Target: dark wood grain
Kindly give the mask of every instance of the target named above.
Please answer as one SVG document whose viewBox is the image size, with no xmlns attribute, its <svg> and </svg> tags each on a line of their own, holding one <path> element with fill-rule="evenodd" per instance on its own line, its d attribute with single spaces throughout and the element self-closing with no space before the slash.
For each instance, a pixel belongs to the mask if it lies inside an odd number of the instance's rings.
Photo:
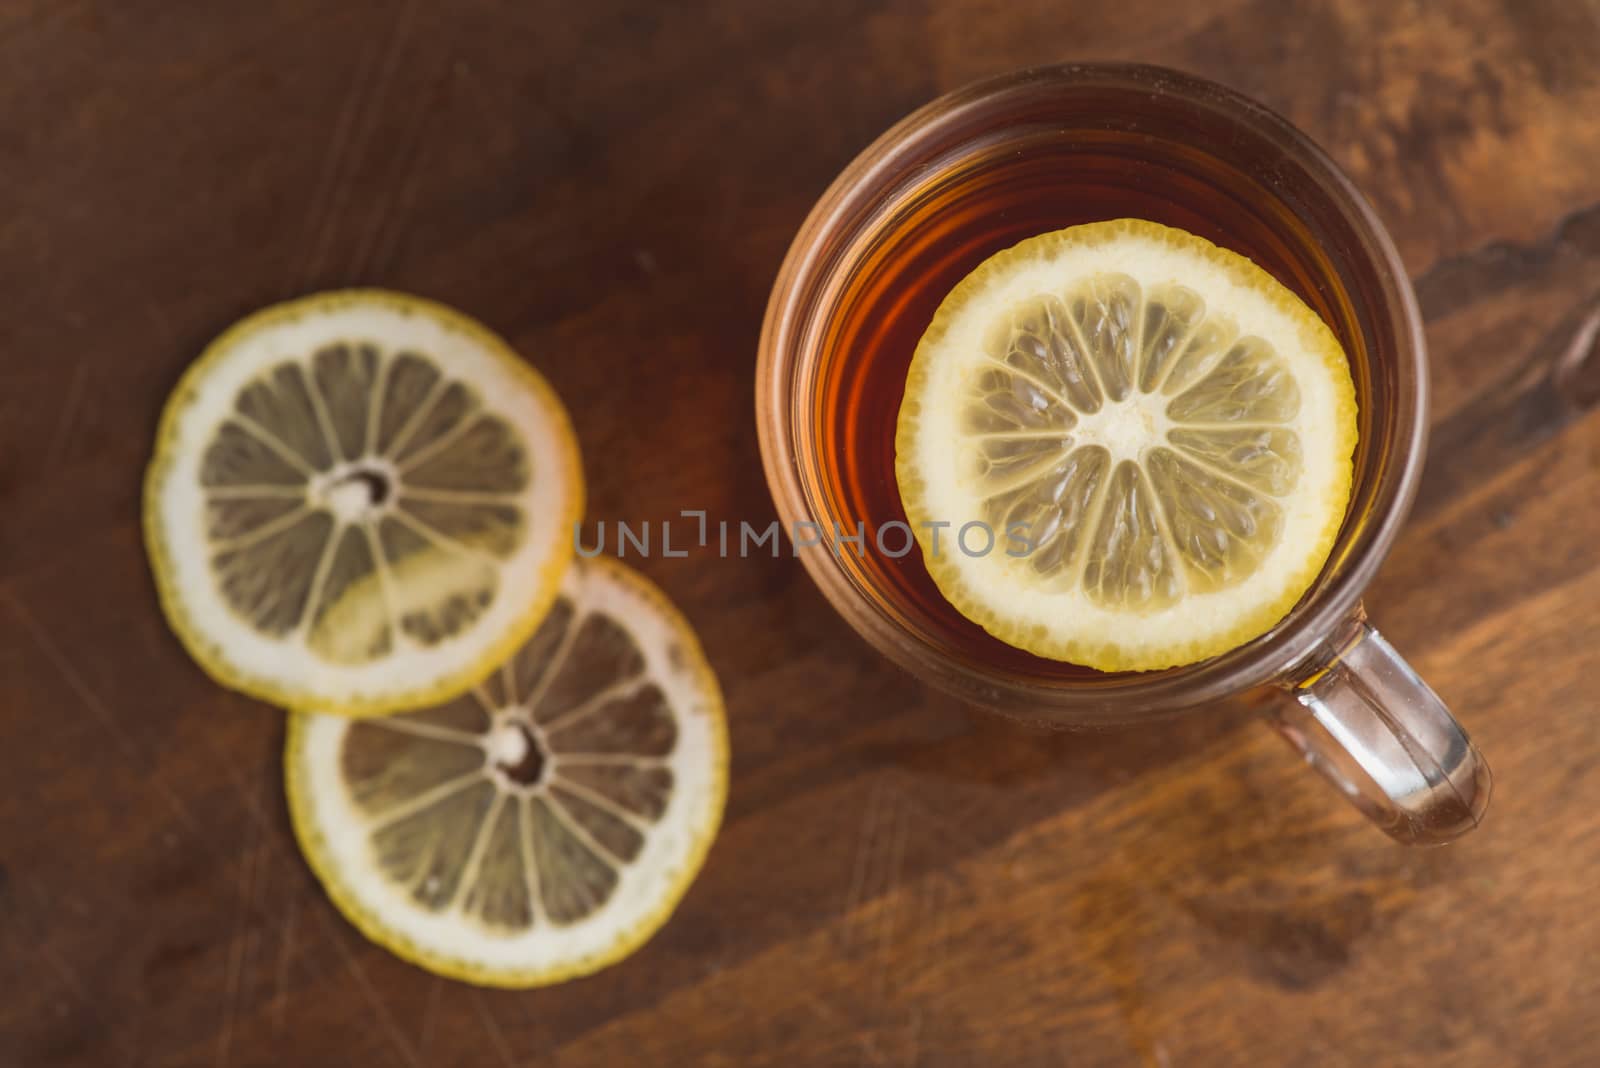
<svg viewBox="0 0 1600 1068">
<path fill-rule="evenodd" d="M 0 1065 L 1299 1065 L 1592 1065 L 1600 1054 L 1600 816 L 1600 644 L 1600 356 L 1600 16 L 1567 0 L 1411 4 L 1198 0 L 713 3 L 194 3 L 13 0 L 0 11 L 0 292 L 0 911 Z M 707 867 L 670 925 L 623 966 L 552 990 L 493 994 L 435 979 L 364 943 L 331 909 L 293 848 L 279 782 L 280 715 L 209 684 L 163 627 L 139 540 L 137 492 L 161 403 L 186 364 L 218 329 L 257 305 L 318 288 L 364 282 L 426 293 L 483 318 L 541 366 L 575 412 L 595 518 L 655 521 L 692 507 L 729 520 L 769 521 L 751 411 L 755 342 L 767 290 L 790 236 L 832 175 L 888 123 L 942 90 L 1012 67 L 1073 58 L 1134 58 L 1186 67 L 1265 99 L 1319 139 L 1370 194 L 1416 276 L 1434 359 L 1434 449 L 1415 517 L 1367 598 L 1370 612 L 1468 723 L 1499 775 L 1487 826 L 1448 850 L 1402 851 L 1342 809 L 1239 704 L 1134 734 L 1044 736 L 962 708 L 903 677 L 846 630 L 792 560 L 651 559 L 642 564 L 696 623 L 727 691 L 735 757 L 727 822 Z"/>
</svg>

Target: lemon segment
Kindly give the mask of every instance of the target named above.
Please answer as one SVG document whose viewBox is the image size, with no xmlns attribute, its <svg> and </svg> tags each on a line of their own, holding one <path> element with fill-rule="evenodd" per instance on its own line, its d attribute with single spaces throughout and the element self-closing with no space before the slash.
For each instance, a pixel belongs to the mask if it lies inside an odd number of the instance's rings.
<svg viewBox="0 0 1600 1068">
<path fill-rule="evenodd" d="M 482 685 L 449 702 L 395 716 L 362 720 L 302 712 L 291 715 L 285 762 L 292 824 L 305 856 L 339 909 L 371 940 L 430 971 L 486 986 L 532 987 L 592 972 L 628 955 L 666 921 L 699 869 L 720 822 L 727 781 L 727 742 L 721 693 L 694 634 L 658 590 L 622 564 L 604 557 L 574 562 L 545 621 Z"/>
<path fill-rule="evenodd" d="M 542 377 L 483 326 L 439 304 L 385 291 L 356 290 L 316 295 L 257 312 L 219 337 L 187 372 L 166 407 L 145 487 L 145 538 L 166 615 L 192 655 L 219 682 L 275 703 L 356 715 L 381 714 L 459 693 L 487 673 L 538 624 L 572 555 L 572 525 L 581 515 L 584 490 L 575 438 L 561 403 Z"/>
<path fill-rule="evenodd" d="M 1303 302 L 1251 261 L 1178 229 L 1128 219 L 1079 226 L 1029 239 L 990 258 L 956 286 L 938 309 L 913 358 L 897 428 L 896 469 L 902 499 L 936 584 L 955 607 L 999 638 L 1035 654 L 1106 670 L 1160 669 L 1217 655 L 1268 631 L 1311 585 L 1330 551 L 1348 502 L 1356 431 L 1355 397 L 1347 360 L 1332 332 Z M 935 528 L 956 531 L 972 522 L 994 531 L 996 551 L 969 554 L 952 536 L 936 541 Z"/>
</svg>

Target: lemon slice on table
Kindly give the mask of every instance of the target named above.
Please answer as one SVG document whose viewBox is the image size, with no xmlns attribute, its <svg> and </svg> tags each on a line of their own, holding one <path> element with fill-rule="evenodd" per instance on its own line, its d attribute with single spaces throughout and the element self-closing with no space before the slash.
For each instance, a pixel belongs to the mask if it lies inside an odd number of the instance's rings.
<svg viewBox="0 0 1600 1068">
<path fill-rule="evenodd" d="M 1107 670 L 1159 669 L 1218 655 L 1271 629 L 1314 581 L 1333 545 L 1350 493 L 1357 410 L 1348 363 L 1333 333 L 1302 301 L 1251 261 L 1178 229 L 1128 219 L 1078 226 L 1029 239 L 988 259 L 954 288 L 937 311 L 913 358 L 896 433 L 898 487 L 934 581 L 954 607 L 1002 640 L 1038 655 Z"/>
<path fill-rule="evenodd" d="M 430 971 L 489 986 L 536 986 L 592 972 L 628 955 L 666 921 L 699 868 L 720 821 L 727 779 L 727 746 L 721 693 L 693 632 L 658 590 L 622 564 L 602 557 L 575 561 L 545 622 L 483 685 L 443 705 L 366 721 L 302 712 L 290 716 L 285 773 L 293 826 L 308 861 L 341 911 L 369 938 Z"/>
<path fill-rule="evenodd" d="M 356 290 L 312 296 L 257 312 L 218 337 L 185 375 L 165 409 L 145 488 L 145 537 L 166 615 L 189 651 L 215 680 L 266 700 L 354 715 L 380 714 L 457 694 L 483 677 L 533 630 L 551 603 L 572 553 L 572 525 L 581 516 L 584 490 L 575 438 L 561 403 L 542 377 L 483 326 L 439 304 L 390 292 Z"/>
</svg>

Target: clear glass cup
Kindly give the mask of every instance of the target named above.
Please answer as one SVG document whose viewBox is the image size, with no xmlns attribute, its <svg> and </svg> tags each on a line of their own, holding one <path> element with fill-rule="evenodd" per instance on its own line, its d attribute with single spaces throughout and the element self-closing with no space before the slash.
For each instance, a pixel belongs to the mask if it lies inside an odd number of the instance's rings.
<svg viewBox="0 0 1600 1068">
<path fill-rule="evenodd" d="M 762 332 L 757 378 L 757 415 L 765 473 L 787 531 L 869 531 L 864 551 L 834 538 L 795 538 L 808 572 L 842 616 L 872 644 L 918 678 L 984 707 L 1021 718 L 1077 728 L 1143 723 L 1258 688 L 1274 688 L 1281 699 L 1261 703 L 1280 732 L 1355 805 L 1394 838 L 1411 843 L 1446 842 L 1477 825 L 1491 795 L 1489 767 L 1439 699 L 1365 619 L 1360 599 L 1403 523 L 1421 474 L 1427 425 L 1427 355 L 1415 298 L 1391 241 L 1366 201 L 1325 154 L 1284 119 L 1236 92 L 1192 76 L 1149 66 L 1077 64 L 1020 72 L 958 90 L 920 109 L 883 134 L 834 181 L 801 227 L 775 282 Z M 1160 672 L 1104 674 L 1036 658 L 982 635 L 933 593 L 917 552 L 896 560 L 875 548 L 871 531 L 903 514 L 892 486 L 892 420 L 916 336 L 948 289 L 985 257 L 1034 233 L 1119 215 L 1142 217 L 1182 227 L 1253 258 L 1306 299 L 1333 328 L 1349 355 L 1361 413 L 1351 502 L 1333 553 L 1312 589 L 1272 631 L 1219 657 Z"/>
</svg>

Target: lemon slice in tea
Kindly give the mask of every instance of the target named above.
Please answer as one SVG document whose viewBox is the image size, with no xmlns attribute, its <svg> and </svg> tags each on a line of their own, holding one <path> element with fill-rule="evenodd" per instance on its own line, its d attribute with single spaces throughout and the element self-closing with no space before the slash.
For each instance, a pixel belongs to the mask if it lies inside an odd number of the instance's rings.
<svg viewBox="0 0 1600 1068">
<path fill-rule="evenodd" d="M 165 409 L 145 488 L 146 540 L 165 613 L 191 654 L 216 680 L 266 700 L 354 715 L 379 714 L 456 694 L 486 675 L 533 630 L 551 603 L 572 553 L 572 525 L 581 515 L 584 484 L 568 415 L 544 379 L 483 326 L 439 304 L 393 293 L 357 290 L 313 296 L 257 312 L 218 337 L 185 375 Z"/>
<path fill-rule="evenodd" d="M 365 720 L 298 712 L 290 718 L 285 774 L 294 829 L 307 859 L 340 910 L 369 938 L 428 970 L 480 984 L 530 987 L 592 972 L 631 953 L 667 919 L 698 870 L 720 821 L 727 777 L 727 747 L 721 693 L 694 634 L 660 592 L 622 564 L 604 557 L 574 561 L 555 604 L 535 634 L 481 686 L 456 699 L 424 710 Z"/>
<path fill-rule="evenodd" d="M 1314 581 L 1329 554 L 1347 505 L 1357 431 L 1354 392 L 1347 360 L 1331 330 L 1302 301 L 1251 261 L 1178 229 L 1128 219 L 1078 226 L 1029 239 L 988 259 L 954 288 L 937 311 L 913 358 L 896 433 L 897 482 L 933 579 L 950 603 L 1000 639 L 1038 655 L 1107 670 L 1159 669 L 1218 655 L 1271 629 Z"/>
</svg>

